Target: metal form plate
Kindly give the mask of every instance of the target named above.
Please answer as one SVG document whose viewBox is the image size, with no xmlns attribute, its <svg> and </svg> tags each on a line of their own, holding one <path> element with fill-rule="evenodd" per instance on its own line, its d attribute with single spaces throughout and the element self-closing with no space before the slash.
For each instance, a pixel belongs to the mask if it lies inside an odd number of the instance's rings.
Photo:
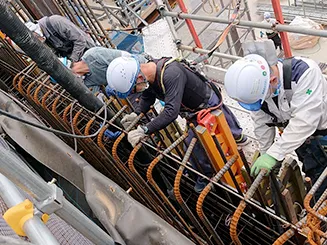
<svg viewBox="0 0 327 245">
<path fill-rule="evenodd" d="M 179 55 L 177 48 L 167 22 L 165 19 L 161 19 L 150 25 L 142 29 L 144 44 L 145 53 L 149 54 L 155 58 L 168 57 L 178 57 Z"/>
</svg>

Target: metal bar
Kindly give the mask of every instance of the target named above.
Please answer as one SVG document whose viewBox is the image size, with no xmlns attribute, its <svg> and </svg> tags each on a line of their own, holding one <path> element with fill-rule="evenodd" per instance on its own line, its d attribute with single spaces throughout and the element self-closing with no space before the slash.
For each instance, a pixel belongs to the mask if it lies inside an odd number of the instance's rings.
<svg viewBox="0 0 327 245">
<path fill-rule="evenodd" d="M 280 32 L 280 35 L 284 52 L 286 58 L 292 57 L 292 54 L 290 45 L 287 33 L 285 32 Z M 285 24 L 280 3 L 280 0 L 271 0 L 275 15 L 277 21 L 281 24 Z M 302 28 L 303 31 L 306 28 Z M 304 10 L 304 6 L 303 4 L 303 8 Z"/>
<path fill-rule="evenodd" d="M 228 7 L 229 7 L 233 0 L 230 0 L 228 4 L 219 11 L 215 16 L 215 17 L 219 17 L 226 9 Z M 199 36 L 214 22 L 209 22 L 198 32 L 198 36 Z M 189 45 L 194 41 L 192 41 L 187 44 Z"/>
<path fill-rule="evenodd" d="M 83 0 L 84 3 L 88 9 L 90 13 L 93 17 L 95 21 L 99 27 L 101 31 L 106 38 L 106 39 L 109 44 L 111 48 L 115 48 L 115 46 L 111 41 L 111 40 L 108 35 L 106 31 L 104 29 L 101 24 L 96 17 L 93 11 L 90 7 L 87 1 L 85 0 Z M 108 47 L 107 43 L 106 46 Z"/>
<path fill-rule="evenodd" d="M 187 19 L 185 20 L 189 30 L 197 47 L 201 48 L 203 47 L 200 40 L 198 35 L 192 22 L 190 19 Z M 188 11 L 185 5 L 183 0 L 177 0 L 177 4 L 178 4 L 180 8 L 183 13 L 187 13 Z"/>
<path fill-rule="evenodd" d="M 45 71 L 50 75 L 74 97 L 79 101 L 79 103 L 92 111 L 98 111 L 102 106 L 102 102 L 97 98 L 69 71 L 67 69 L 58 59 L 53 52 L 37 39 L 8 7 L 5 0 L 0 0 L 0 28 L 30 57 L 37 62 L 39 68 Z"/>
<path fill-rule="evenodd" d="M 132 8 L 127 4 L 125 5 L 128 10 L 138 19 L 146 26 L 148 26 L 148 24 L 145 20 L 141 18 L 142 17 L 138 15 L 133 9 L 134 8 Z"/>
<path fill-rule="evenodd" d="M 59 245 L 59 243 L 53 235 L 39 217 L 33 215 L 33 217 L 29 219 L 24 223 L 22 227 L 27 236 L 33 244 L 44 245 L 44 244 L 51 245 Z M 20 192 L 16 186 L 7 178 L 4 175 L 0 174 L 0 190 L 1 196 L 8 207 L 11 208 L 25 201 L 26 199 Z"/>
<path fill-rule="evenodd" d="M 281 31 L 287 32 L 296 33 L 315 36 L 326 37 L 327 37 L 327 31 L 325 30 L 317 30 L 298 27 L 291 26 L 283 24 L 279 24 L 274 28 L 276 31 L 283 32 Z M 201 21 L 211 21 L 217 23 L 221 23 L 228 24 L 229 20 L 225 19 L 221 19 L 214 17 L 198 15 L 189 14 L 181 13 L 170 12 L 166 10 L 162 10 L 161 13 L 162 11 L 163 16 L 178 17 L 184 19 L 189 19 Z M 263 29 L 272 30 L 273 28 L 270 24 L 266 23 L 256 22 L 243 20 L 239 20 L 237 23 L 238 26 L 250 27 Z"/>
<path fill-rule="evenodd" d="M 42 179 L 34 173 L 26 166 L 24 162 L 7 149 L 2 146 L 0 149 L 0 172 L 10 179 L 28 193 L 31 193 L 34 198 L 40 203 L 49 199 L 50 196 L 53 196 L 53 188 Z M 63 207 L 55 212 L 58 216 L 74 227 L 75 229 L 79 231 L 86 237 L 96 244 L 108 244 L 113 245 L 115 241 L 97 226 L 82 213 L 66 200 L 63 197 Z M 38 207 L 37 203 L 35 207 Z"/>
<path fill-rule="evenodd" d="M 176 199 L 181 206 L 184 211 L 196 228 L 209 244 L 213 244 L 200 223 L 198 221 L 191 210 L 189 208 L 183 198 L 180 192 L 180 184 L 183 173 L 185 166 L 189 159 L 196 143 L 197 139 L 193 138 L 191 141 L 180 166 L 176 174 L 175 180 L 174 183 L 174 194 L 176 198 Z"/>
</svg>

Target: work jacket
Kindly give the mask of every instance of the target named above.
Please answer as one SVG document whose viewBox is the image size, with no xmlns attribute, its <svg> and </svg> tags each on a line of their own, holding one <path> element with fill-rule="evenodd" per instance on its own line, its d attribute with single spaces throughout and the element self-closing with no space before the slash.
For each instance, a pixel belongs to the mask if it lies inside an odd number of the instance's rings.
<svg viewBox="0 0 327 245">
<path fill-rule="evenodd" d="M 166 66 L 161 80 L 161 73 L 164 62 L 170 59 L 168 58 L 163 58 L 158 60 L 153 60 L 157 65 L 155 80 L 150 86 L 150 87 L 143 92 L 141 99 L 139 110 L 137 113 L 143 112 L 143 113 L 147 112 L 154 103 L 156 98 L 165 102 L 164 110 L 155 118 L 151 122 L 147 124 L 148 132 L 150 134 L 167 126 L 177 118 L 181 110 L 195 110 L 204 105 L 209 99 L 213 92 L 209 85 L 198 76 L 179 62 L 175 61 Z"/>
<path fill-rule="evenodd" d="M 285 155 L 291 153 L 303 144 L 307 138 L 314 134 L 318 130 L 322 130 L 327 129 L 327 83 L 319 67 L 314 61 L 303 58 L 296 57 L 292 59 L 292 69 L 291 90 L 284 90 L 283 85 L 283 66 L 281 62 L 277 63 L 281 85 L 280 92 L 277 99 L 270 97 L 265 100 L 268 106 L 269 111 L 275 115 L 279 123 L 288 123 L 280 137 L 275 142 L 276 127 L 269 127 L 267 124 L 273 123 L 273 117 L 262 110 L 251 112 L 255 127 L 254 132 L 259 142 L 261 153 L 265 152 L 280 161 L 284 159 Z"/>
<path fill-rule="evenodd" d="M 53 15 L 49 17 L 45 17 L 41 18 L 38 22 L 43 33 L 46 39 L 46 43 L 52 48 L 59 54 L 64 57 L 66 56 L 70 58 L 74 62 L 79 61 L 86 50 L 90 48 L 95 46 L 95 44 L 91 38 L 83 31 L 66 18 L 58 15 Z"/>
<path fill-rule="evenodd" d="M 122 57 L 131 57 L 131 54 L 126 51 L 120 50 L 101 47 L 94 47 L 84 52 L 86 53 L 82 56 L 82 60 L 88 65 L 89 69 L 89 73 L 85 74 L 84 81 L 85 85 L 88 87 L 107 85 L 106 74 L 109 65 L 115 58 Z M 146 63 L 146 58 L 142 55 L 133 55 L 138 59 L 140 63 Z"/>
</svg>

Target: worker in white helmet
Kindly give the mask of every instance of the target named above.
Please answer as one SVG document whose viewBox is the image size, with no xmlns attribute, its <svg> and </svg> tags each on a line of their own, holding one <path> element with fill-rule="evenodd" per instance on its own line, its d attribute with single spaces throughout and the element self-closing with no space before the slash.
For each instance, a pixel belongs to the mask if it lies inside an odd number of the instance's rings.
<svg viewBox="0 0 327 245">
<path fill-rule="evenodd" d="M 241 106 L 250 111 L 254 124 L 254 132 L 259 142 L 261 155 L 254 163 L 251 168 L 251 173 L 254 177 L 262 169 L 266 169 L 270 171 L 278 161 L 282 161 L 286 155 L 291 153 L 295 150 L 299 158 L 303 163 L 303 170 L 314 183 L 327 165 L 326 153 L 322 150 L 321 143 L 323 139 L 320 135 L 326 135 L 327 131 L 327 83 L 318 65 L 312 60 L 298 57 L 277 61 L 269 66 L 267 62 L 263 57 L 256 54 L 250 54 L 237 61 L 227 70 L 224 82 L 227 93 L 230 97 L 238 101 Z M 283 130 L 281 135 L 275 142 L 276 126 Z M 318 197 L 327 186 L 326 180 L 317 194 Z"/>
<path fill-rule="evenodd" d="M 266 35 L 268 39 L 270 39 L 274 42 L 275 48 L 275 49 L 279 48 L 281 52 L 282 48 L 282 46 L 280 37 L 277 31 L 266 31 Z M 264 15 L 264 20 L 261 22 L 266 23 L 268 23 L 274 26 L 279 23 L 277 21 L 277 20 L 271 17 L 271 15 L 269 12 L 265 12 Z M 264 31 L 260 31 L 260 37 L 262 38 L 264 35 Z"/>
<path fill-rule="evenodd" d="M 125 116 L 121 122 L 125 128 L 139 113 L 146 113 L 154 103 L 156 98 L 165 102 L 164 109 L 159 115 L 150 122 L 143 126 L 139 126 L 136 130 L 133 130 L 128 133 L 128 141 L 134 146 L 145 136 L 164 128 L 176 119 L 181 112 L 188 113 L 189 117 L 193 116 L 190 121 L 196 124 L 196 116 L 194 112 L 220 104 L 221 97 L 217 88 L 210 85 L 210 83 L 207 79 L 186 66 L 184 63 L 168 58 L 155 59 L 145 64 L 139 64 L 136 58 L 120 57 L 112 61 L 109 66 L 107 72 L 107 79 L 108 85 L 120 98 L 124 98 L 134 91 L 138 92 L 143 91 L 141 98 L 139 110 L 136 113 Z M 221 108 L 225 116 L 234 137 L 240 145 L 248 142 L 246 136 L 244 136 L 236 118 L 226 106 L 222 104 Z M 201 168 L 206 176 L 211 177 L 213 173 L 210 162 L 200 144 L 197 144 L 194 149 L 198 158 Z M 198 193 L 208 184 L 202 178 L 198 178 L 196 184 L 195 189 Z M 188 144 L 194 135 L 191 129 L 185 142 Z M 192 166 L 197 170 L 197 166 L 191 158 Z"/>
</svg>

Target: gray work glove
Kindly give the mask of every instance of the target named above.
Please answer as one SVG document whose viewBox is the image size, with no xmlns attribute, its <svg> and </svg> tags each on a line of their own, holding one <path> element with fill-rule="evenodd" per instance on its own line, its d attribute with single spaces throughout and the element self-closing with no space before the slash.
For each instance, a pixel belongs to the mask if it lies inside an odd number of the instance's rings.
<svg viewBox="0 0 327 245">
<path fill-rule="evenodd" d="M 144 130 L 141 126 L 138 126 L 137 129 L 133 130 L 128 133 L 128 141 L 134 148 L 140 141 L 140 140 L 147 136 Z"/>
<path fill-rule="evenodd" d="M 129 114 L 126 114 L 121 121 L 121 123 L 125 130 L 126 129 L 127 129 L 136 118 L 137 116 L 137 114 L 133 112 Z"/>
<path fill-rule="evenodd" d="M 257 54 L 261 56 L 266 60 L 270 67 L 271 66 L 276 65 L 278 61 L 278 57 L 277 57 L 275 48 L 274 44 L 272 40 L 258 40 L 256 41 L 249 41 L 242 43 L 242 47 L 244 52 L 244 56 L 251 54 Z"/>
</svg>

